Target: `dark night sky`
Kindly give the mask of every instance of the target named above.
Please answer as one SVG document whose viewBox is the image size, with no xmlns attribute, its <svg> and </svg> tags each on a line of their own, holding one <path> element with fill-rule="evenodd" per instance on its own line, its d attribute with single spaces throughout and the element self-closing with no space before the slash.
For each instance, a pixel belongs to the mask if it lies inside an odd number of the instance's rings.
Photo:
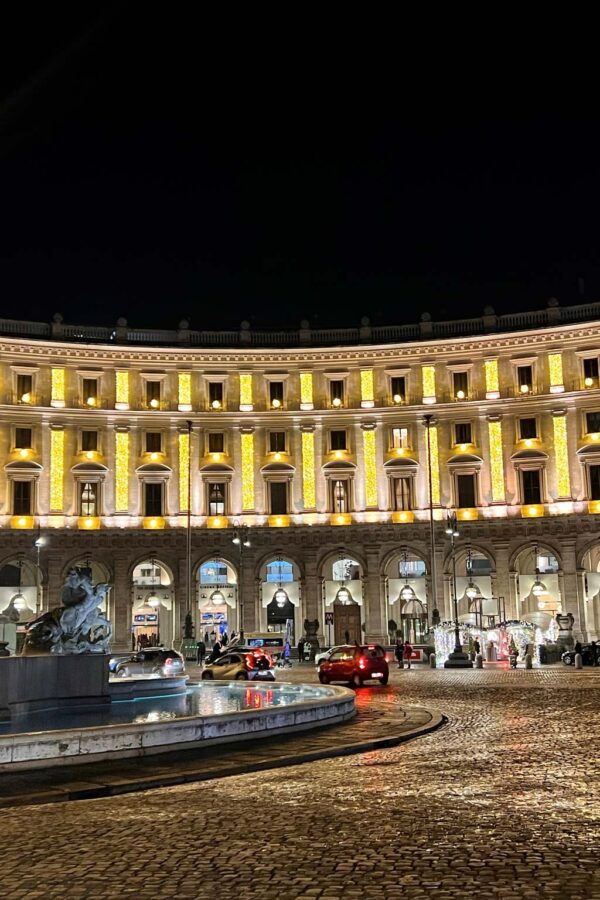
<svg viewBox="0 0 600 900">
<path fill-rule="evenodd" d="M 111 323 L 122 314 L 135 326 L 173 327 L 186 315 L 194 328 L 236 327 L 245 317 L 258 326 L 295 326 L 305 316 L 316 326 L 355 325 L 365 313 L 375 322 L 415 321 L 424 309 L 437 318 L 477 315 L 490 302 L 498 313 L 543 306 L 553 294 L 564 304 L 579 302 L 577 278 L 585 277 L 585 301 L 597 298 L 600 281 L 600 128 L 594 106 L 563 113 L 548 82 L 542 98 L 535 82 L 509 85 L 504 75 L 489 85 L 475 60 L 454 78 L 443 63 L 433 71 L 435 52 L 410 54 L 410 36 L 388 35 L 391 23 L 299 21 L 271 18 L 242 20 L 227 6 L 220 21 L 179 4 L 85 4 L 71 8 L 49 5 L 31 30 L 29 4 L 11 29 L 3 26 L 0 51 L 0 264 L 1 316 L 48 320 L 58 310 L 71 322 Z"/>
</svg>

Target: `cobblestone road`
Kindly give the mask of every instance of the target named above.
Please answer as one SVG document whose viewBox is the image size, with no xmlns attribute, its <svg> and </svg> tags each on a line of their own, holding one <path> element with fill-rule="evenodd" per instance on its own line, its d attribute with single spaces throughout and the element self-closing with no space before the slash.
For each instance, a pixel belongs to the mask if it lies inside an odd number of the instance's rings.
<svg viewBox="0 0 600 900">
<path fill-rule="evenodd" d="M 469 896 L 536 898 L 600 898 L 600 716 L 600 674 L 551 669 L 530 672 L 490 671 L 451 672 L 422 670 L 395 672 L 391 688 L 359 690 L 359 703 L 420 705 L 445 712 L 451 718 L 448 727 L 395 749 L 116 798 L 0 811 L 3 840 L 2 884 L 4 897 L 135 897 L 262 898 L 448 898 Z"/>
</svg>

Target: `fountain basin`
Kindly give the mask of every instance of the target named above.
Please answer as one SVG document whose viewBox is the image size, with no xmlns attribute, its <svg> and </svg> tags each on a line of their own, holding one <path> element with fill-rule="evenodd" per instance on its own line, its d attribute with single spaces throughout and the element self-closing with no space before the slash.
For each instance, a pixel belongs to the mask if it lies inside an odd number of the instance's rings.
<svg viewBox="0 0 600 900">
<path fill-rule="evenodd" d="M 168 695 L 184 693 L 187 689 L 188 676 L 182 675 L 161 676 L 157 675 L 148 675 L 125 678 L 109 678 L 108 690 L 112 701 L 134 700 L 146 697 L 151 697 L 160 694 Z"/>
<path fill-rule="evenodd" d="M 276 683 L 267 685 L 232 682 L 212 685 L 209 681 L 187 691 L 202 714 L 186 715 L 190 705 L 173 710 L 186 698 L 164 696 L 138 703 L 112 703 L 110 713 L 105 710 L 72 716 L 73 727 L 48 728 L 48 718 L 41 722 L 45 730 L 31 730 L 35 717 L 26 717 L 10 724 L 0 736 L 0 772 L 93 762 L 115 758 L 135 757 L 261 738 L 333 724 L 347 720 L 355 715 L 355 693 L 345 688 Z M 126 707 L 132 707 L 132 720 L 110 724 L 114 706 L 122 719 Z M 78 716 L 88 723 L 95 716 L 102 721 L 98 724 L 79 725 Z M 206 713 L 211 706 L 215 711 Z"/>
</svg>

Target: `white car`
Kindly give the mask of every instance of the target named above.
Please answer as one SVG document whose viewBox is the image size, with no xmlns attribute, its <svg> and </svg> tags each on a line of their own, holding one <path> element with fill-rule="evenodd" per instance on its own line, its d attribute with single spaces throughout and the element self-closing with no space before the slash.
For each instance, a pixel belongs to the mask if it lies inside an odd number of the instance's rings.
<svg viewBox="0 0 600 900">
<path fill-rule="evenodd" d="M 345 645 L 338 646 L 334 646 L 326 650 L 319 653 L 315 654 L 315 666 L 317 669 L 321 662 L 330 658 L 331 654 L 333 654 L 336 650 L 341 649 L 341 646 L 347 646 Z"/>
</svg>

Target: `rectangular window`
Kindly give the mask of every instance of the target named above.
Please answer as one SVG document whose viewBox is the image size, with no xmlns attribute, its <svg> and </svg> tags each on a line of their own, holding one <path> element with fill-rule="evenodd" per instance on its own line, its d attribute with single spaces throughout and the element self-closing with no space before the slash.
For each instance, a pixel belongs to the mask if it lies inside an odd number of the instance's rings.
<svg viewBox="0 0 600 900">
<path fill-rule="evenodd" d="M 406 396 L 406 392 L 405 377 L 391 377 L 391 392 L 393 403 L 401 403 L 405 402 Z"/>
<path fill-rule="evenodd" d="M 32 481 L 13 481 L 13 515 L 31 515 L 32 485 Z"/>
<path fill-rule="evenodd" d="M 396 427 L 391 429 L 391 443 L 392 449 L 409 448 L 408 428 L 404 427 Z"/>
<path fill-rule="evenodd" d="M 522 473 L 523 497 L 523 504 L 539 504 L 542 502 L 541 485 L 541 473 L 539 469 L 533 470 L 524 470 Z"/>
<path fill-rule="evenodd" d="M 472 430 L 471 423 L 460 422 L 455 424 L 455 444 L 472 444 Z"/>
<path fill-rule="evenodd" d="M 519 431 L 521 440 L 532 439 L 537 439 L 537 420 L 534 418 L 524 418 L 519 420 Z"/>
<path fill-rule="evenodd" d="M 96 379 L 83 378 L 82 387 L 83 403 L 88 406 L 94 407 L 93 406 L 97 405 L 98 393 L 98 384 Z"/>
<path fill-rule="evenodd" d="M 284 386 L 283 382 L 273 381 L 269 381 L 269 395 L 271 408 L 280 408 L 283 406 L 284 394 Z"/>
<path fill-rule="evenodd" d="M 392 491 L 393 509 L 396 511 L 408 511 L 412 509 L 412 479 L 407 477 L 392 478 Z"/>
<path fill-rule="evenodd" d="M 453 375 L 453 389 L 455 398 L 459 400 L 463 400 L 467 398 L 468 394 L 468 372 L 455 372 Z"/>
<path fill-rule="evenodd" d="M 32 432 L 31 428 L 15 428 L 15 449 L 31 449 L 32 439 Z"/>
<path fill-rule="evenodd" d="M 32 374 L 17 374 L 17 397 L 20 402 L 27 403 L 31 401 L 32 397 Z"/>
<path fill-rule="evenodd" d="M 340 479 L 332 482 L 332 509 L 334 513 L 343 514 L 349 512 L 349 492 L 348 481 L 345 479 Z"/>
<path fill-rule="evenodd" d="M 587 387 L 597 386 L 599 374 L 598 357 L 586 358 L 583 361 L 583 366 L 585 383 Z"/>
<path fill-rule="evenodd" d="M 161 395 L 161 385 L 160 381 L 151 380 L 146 382 L 146 403 L 150 408 L 155 409 L 160 407 Z"/>
<path fill-rule="evenodd" d="M 220 409 L 223 404 L 223 386 L 222 382 L 209 382 L 209 404 L 212 409 Z"/>
<path fill-rule="evenodd" d="M 145 512 L 145 516 L 162 516 L 163 504 L 163 487 L 162 483 L 150 482 L 145 482 L 144 486 Z"/>
<path fill-rule="evenodd" d="M 92 431 L 86 430 L 81 432 L 81 447 L 82 451 L 97 451 L 98 447 L 98 435 L 97 431 Z"/>
<path fill-rule="evenodd" d="M 532 366 L 527 365 L 517 367 L 517 377 L 519 392 L 525 394 L 531 391 L 533 387 L 533 381 Z"/>
<path fill-rule="evenodd" d="M 286 450 L 286 432 L 269 432 L 269 451 L 272 453 L 279 452 L 284 453 Z"/>
<path fill-rule="evenodd" d="M 288 511 L 287 494 L 288 494 L 286 482 L 270 482 L 270 506 L 271 514 L 276 515 L 287 515 Z"/>
<path fill-rule="evenodd" d="M 94 482 L 86 482 L 80 484 L 79 488 L 80 512 L 80 516 L 94 517 L 98 515 L 98 484 Z"/>
<path fill-rule="evenodd" d="M 592 500 L 600 500 L 600 465 L 593 465 L 589 467 L 589 479 L 590 491 L 589 498 Z"/>
<path fill-rule="evenodd" d="M 145 438 L 146 450 L 147 453 L 151 453 L 156 452 L 160 453 L 162 446 L 162 436 L 161 432 L 146 432 Z"/>
<path fill-rule="evenodd" d="M 208 434 L 208 453 L 224 453 L 224 433 L 220 432 L 213 432 Z"/>
<path fill-rule="evenodd" d="M 600 412 L 587 412 L 586 415 L 586 425 L 588 434 L 596 433 L 600 432 Z"/>
<path fill-rule="evenodd" d="M 330 401 L 332 406 L 337 407 L 343 406 L 344 402 L 344 380 L 332 380 L 330 383 Z"/>
<path fill-rule="evenodd" d="M 224 483 L 209 483 L 207 487 L 208 495 L 208 512 L 209 516 L 221 516 L 225 514 L 225 489 L 226 487 Z"/>
<path fill-rule="evenodd" d="M 330 432 L 330 442 L 332 451 L 345 451 L 347 448 L 347 435 L 345 430 L 336 430 Z"/>
<path fill-rule="evenodd" d="M 460 474 L 456 476 L 457 490 L 457 504 L 459 508 L 472 508 L 476 506 L 476 494 L 475 475 L 471 474 Z"/>
</svg>

